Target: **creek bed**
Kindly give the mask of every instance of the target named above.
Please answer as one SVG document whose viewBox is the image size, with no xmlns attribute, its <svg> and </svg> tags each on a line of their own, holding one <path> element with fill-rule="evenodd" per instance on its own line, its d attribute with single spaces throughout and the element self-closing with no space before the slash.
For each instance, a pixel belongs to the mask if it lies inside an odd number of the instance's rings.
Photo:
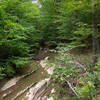
<svg viewBox="0 0 100 100">
<path fill-rule="evenodd" d="M 37 71 L 26 77 L 20 80 L 13 86 L 7 89 L 2 91 L 0 88 L 0 100 L 13 100 L 11 99 L 14 98 L 18 93 L 26 88 L 33 83 L 38 82 L 46 78 L 47 74 L 48 73 L 44 70 L 45 69 L 39 66 Z M 25 100 L 25 98 L 24 98 L 28 91 L 29 90 L 25 91 L 25 93 L 24 93 L 15 100 Z M 0 83 L 0 87 L 2 87 L 6 82 L 7 84 L 8 80 L 9 79 L 5 80 Z M 30 65 L 31 64 L 27 65 L 27 66 L 25 69 L 26 71 L 27 67 L 29 67 Z M 4 96 L 6 97 L 3 99 L 2 98 Z M 6 96 L 4 95 L 9 94 Z M 18 75 L 17 77 L 19 77 Z"/>
<path fill-rule="evenodd" d="M 0 82 L 0 100 L 11 100 L 15 97 L 16 97 L 17 94 L 24 90 L 32 84 L 35 84 L 33 85 L 35 86 L 31 85 L 33 86 L 31 88 L 35 87 L 36 84 L 33 83 L 37 83 L 37 84 L 43 80 L 47 79 L 45 78 L 49 78 L 52 76 L 48 74 L 52 68 L 49 70 L 45 70 L 40 63 L 41 63 L 41 61 L 44 62 L 45 63 L 45 59 L 45 57 L 48 57 L 48 55 L 50 59 L 53 60 L 54 52 L 44 50 L 40 50 L 42 51 L 39 51 L 39 54 L 35 57 L 39 57 L 38 58 L 40 57 L 44 58 L 44 59 L 43 59 L 39 61 L 35 60 L 31 61 L 29 64 L 25 65 L 25 67 L 18 71 L 19 73 L 18 75 L 13 78 L 19 77 L 23 77 L 21 76 L 25 75 L 30 72 L 34 70 L 38 70 L 37 71 L 33 73 L 28 76 L 17 81 L 16 80 L 16 84 L 7 89 L 3 91 L 1 90 L 4 85 L 8 83 L 6 82 L 9 82 L 10 79 L 5 79 Z M 43 92 L 41 97 L 48 96 L 50 94 L 53 87 L 52 88 L 52 83 L 50 83 L 45 89 L 45 91 Z M 25 98 L 28 93 L 30 89 L 28 89 L 19 96 L 14 100 L 27 100 L 29 99 Z M 3 95 L 5 98 L 2 99 Z M 46 99 L 44 100 L 48 100 L 50 99 Z M 45 64 L 43 64 L 45 65 L 47 64 Z"/>
</svg>

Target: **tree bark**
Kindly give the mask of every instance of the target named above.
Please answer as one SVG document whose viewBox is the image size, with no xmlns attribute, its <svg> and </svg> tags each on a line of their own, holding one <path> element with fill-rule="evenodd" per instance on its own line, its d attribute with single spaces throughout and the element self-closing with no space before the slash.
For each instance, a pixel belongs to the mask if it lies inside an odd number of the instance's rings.
<svg viewBox="0 0 100 100">
<path fill-rule="evenodd" d="M 96 11 L 95 12 L 96 8 L 96 0 L 92 0 L 92 25 L 93 29 L 92 40 L 92 45 L 93 57 L 92 58 L 93 62 L 92 66 L 95 66 L 98 61 L 97 52 L 98 54 L 99 49 L 98 36 L 98 29 L 97 24 Z"/>
</svg>

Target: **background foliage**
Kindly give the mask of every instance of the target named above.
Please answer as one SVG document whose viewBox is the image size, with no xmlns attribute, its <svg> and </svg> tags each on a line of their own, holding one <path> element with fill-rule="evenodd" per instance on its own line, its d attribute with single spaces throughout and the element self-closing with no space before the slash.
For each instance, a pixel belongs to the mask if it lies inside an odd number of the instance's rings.
<svg viewBox="0 0 100 100">
<path fill-rule="evenodd" d="M 39 12 L 38 5 L 34 4 L 33 4 L 31 0 L 22 0 L 24 1 L 16 0 L 1 0 L 0 3 L 0 79 L 1 79 L 6 76 L 11 76 L 16 73 L 17 68 L 19 68 L 23 66 L 28 60 L 29 55 L 30 57 L 31 48 L 37 47 L 38 46 L 37 41 L 39 41 L 40 34 L 38 33 L 37 35 L 38 27 L 37 29 L 38 20 L 37 20 L 39 17 Z"/>
</svg>

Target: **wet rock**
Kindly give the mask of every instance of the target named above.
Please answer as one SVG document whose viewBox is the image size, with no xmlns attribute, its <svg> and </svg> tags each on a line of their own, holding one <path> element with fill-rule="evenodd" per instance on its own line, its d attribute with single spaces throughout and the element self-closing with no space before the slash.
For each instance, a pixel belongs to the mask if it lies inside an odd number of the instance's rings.
<svg viewBox="0 0 100 100">
<path fill-rule="evenodd" d="M 44 70 L 46 70 L 49 75 L 52 75 L 54 70 L 54 67 L 47 68 L 46 65 L 46 61 L 48 58 L 47 56 L 45 59 L 40 61 L 40 64 L 42 68 L 43 66 Z"/>
<path fill-rule="evenodd" d="M 2 91 L 6 90 L 11 87 L 15 85 L 20 79 L 22 77 L 16 77 L 12 79 L 7 82 L 1 89 Z"/>
<path fill-rule="evenodd" d="M 34 86 L 36 86 L 30 89 L 28 94 L 27 94 L 28 100 L 39 100 L 39 98 L 41 98 L 41 96 L 45 91 L 46 88 L 48 87 L 49 84 L 50 84 L 50 78 L 48 78 L 41 81 Z M 41 100 L 41 99 L 40 100 Z"/>
<path fill-rule="evenodd" d="M 10 91 L 7 93 L 3 94 L 2 99 L 3 99 L 11 93 L 11 91 Z"/>
</svg>

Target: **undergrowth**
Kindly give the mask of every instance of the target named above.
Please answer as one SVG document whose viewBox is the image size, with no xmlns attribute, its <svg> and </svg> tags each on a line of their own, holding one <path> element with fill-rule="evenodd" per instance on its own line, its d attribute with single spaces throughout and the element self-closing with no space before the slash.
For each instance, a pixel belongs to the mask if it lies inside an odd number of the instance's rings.
<svg viewBox="0 0 100 100">
<path fill-rule="evenodd" d="M 55 67 L 54 73 L 52 77 L 54 81 L 56 92 L 55 94 L 51 94 L 54 98 L 56 100 L 99 100 L 98 97 L 98 96 L 100 93 L 100 62 L 98 62 L 96 66 L 94 66 L 92 73 L 90 70 L 90 63 L 85 65 L 84 63 L 83 67 L 84 66 L 86 70 L 85 70 L 81 67 L 75 63 L 75 58 L 74 60 L 71 54 L 70 55 L 70 50 L 74 48 L 75 47 L 73 47 L 66 45 L 59 45 L 59 47 L 57 47 L 56 52 L 59 54 L 54 58 L 56 59 L 55 62 L 50 62 L 49 61 L 49 66 L 50 64 L 51 63 L 51 65 Z M 70 82 L 71 87 L 74 89 L 75 93 L 72 90 L 68 84 L 67 81 Z M 77 97 L 76 95 L 77 93 Z"/>
</svg>

